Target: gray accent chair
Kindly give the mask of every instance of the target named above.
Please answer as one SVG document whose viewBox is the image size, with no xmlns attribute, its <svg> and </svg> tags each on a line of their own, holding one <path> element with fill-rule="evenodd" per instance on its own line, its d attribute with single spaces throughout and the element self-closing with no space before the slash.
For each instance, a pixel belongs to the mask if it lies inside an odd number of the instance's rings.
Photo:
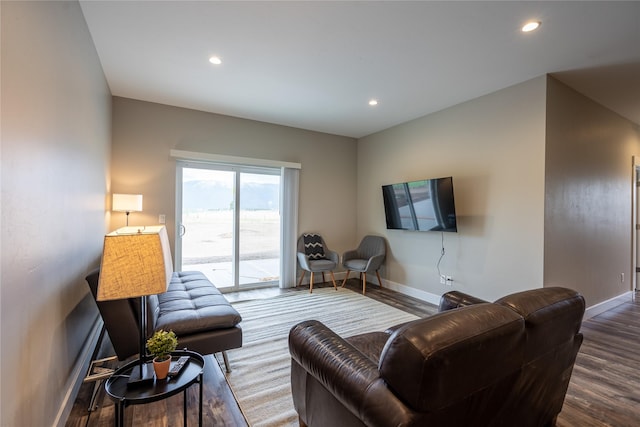
<svg viewBox="0 0 640 427">
<path fill-rule="evenodd" d="M 384 261 L 386 254 L 386 244 L 384 238 L 379 236 L 367 235 L 362 240 L 357 249 L 348 251 L 343 254 L 342 264 L 347 270 L 342 286 L 344 287 L 349 275 L 350 271 L 360 272 L 361 276 L 364 296 L 366 290 L 366 273 L 375 271 L 378 281 L 379 286 L 382 287 L 382 282 L 379 273 L 379 269 Z"/>
<path fill-rule="evenodd" d="M 329 249 L 322 237 L 318 235 L 323 247 L 324 253 L 324 259 L 313 259 L 306 253 L 304 241 L 304 234 L 299 237 L 297 244 L 297 257 L 302 273 L 297 286 L 300 286 L 305 275 L 306 271 L 310 272 L 310 293 L 312 293 L 314 280 L 314 273 L 321 272 L 323 283 L 325 280 L 324 272 L 330 272 L 334 288 L 337 290 L 337 287 L 333 271 L 339 264 L 339 257 L 338 253 Z"/>
</svg>

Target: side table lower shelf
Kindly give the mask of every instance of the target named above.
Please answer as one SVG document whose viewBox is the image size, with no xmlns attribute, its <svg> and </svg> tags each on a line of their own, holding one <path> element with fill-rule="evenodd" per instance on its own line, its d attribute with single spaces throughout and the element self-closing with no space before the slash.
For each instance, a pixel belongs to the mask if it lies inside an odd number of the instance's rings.
<svg viewBox="0 0 640 427">
<path fill-rule="evenodd" d="M 115 412 L 116 418 L 115 423 L 116 427 L 124 427 L 125 412 L 126 406 L 145 404 L 168 398 L 181 392 L 183 393 L 183 414 L 184 426 L 187 426 L 187 389 L 195 383 L 199 385 L 198 425 L 202 427 L 203 386 L 204 358 L 199 354 L 191 351 L 183 350 L 172 352 L 172 360 L 176 360 L 181 356 L 189 356 L 189 361 L 178 375 L 164 380 L 153 379 L 155 382 L 131 388 L 127 386 L 129 376 L 133 369 L 139 369 L 139 361 L 133 361 L 116 370 L 110 378 L 105 382 L 105 391 L 116 404 Z"/>
</svg>

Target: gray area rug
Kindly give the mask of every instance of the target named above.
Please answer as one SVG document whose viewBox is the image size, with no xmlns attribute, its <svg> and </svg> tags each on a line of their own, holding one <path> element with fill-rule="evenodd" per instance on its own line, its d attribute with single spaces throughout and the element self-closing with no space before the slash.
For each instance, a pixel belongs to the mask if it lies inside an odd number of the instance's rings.
<svg viewBox="0 0 640 427">
<path fill-rule="evenodd" d="M 227 351 L 233 372 L 227 374 L 227 379 L 251 426 L 298 426 L 297 415 L 293 407 L 290 385 L 290 358 L 288 348 L 288 333 L 294 325 L 304 320 L 314 319 L 319 320 L 341 336 L 346 337 L 366 332 L 381 331 L 398 323 L 413 320 L 418 317 L 346 289 L 320 288 L 311 293 L 305 292 L 292 292 L 269 299 L 239 302 L 232 305 L 242 314 L 243 348 Z"/>
</svg>

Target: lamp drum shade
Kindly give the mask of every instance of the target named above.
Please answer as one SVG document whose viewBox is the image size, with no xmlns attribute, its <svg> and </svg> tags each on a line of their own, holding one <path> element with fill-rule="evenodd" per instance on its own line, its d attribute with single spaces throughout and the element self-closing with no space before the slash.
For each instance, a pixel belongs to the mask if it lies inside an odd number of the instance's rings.
<svg viewBox="0 0 640 427">
<path fill-rule="evenodd" d="M 146 227 L 124 227 L 106 235 L 104 242 L 104 247 L 96 299 L 100 301 L 138 297 L 162 293 L 166 291 L 171 279 L 173 271 L 169 242 L 165 226 L 148 226 Z"/>
<path fill-rule="evenodd" d="M 113 194 L 112 201 L 112 210 L 122 212 L 141 212 L 143 207 L 143 196 L 135 194 Z"/>
</svg>

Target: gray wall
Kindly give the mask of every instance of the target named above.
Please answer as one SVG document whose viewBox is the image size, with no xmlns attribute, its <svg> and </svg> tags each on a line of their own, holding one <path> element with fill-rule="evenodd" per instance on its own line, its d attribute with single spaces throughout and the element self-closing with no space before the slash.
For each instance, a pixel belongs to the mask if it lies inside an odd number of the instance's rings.
<svg viewBox="0 0 640 427">
<path fill-rule="evenodd" d="M 613 298 L 630 290 L 632 281 L 632 259 L 631 255 L 633 227 L 632 214 L 633 156 L 639 153 L 640 140 L 636 125 L 589 99 L 550 76 L 547 93 L 547 114 L 545 211 L 544 280 L 546 286 L 561 285 L 575 286 L 584 294 L 588 306 Z M 625 281 L 621 281 L 621 273 L 625 274 Z"/>
<path fill-rule="evenodd" d="M 65 403 L 76 363 L 86 349 L 85 343 L 97 319 L 97 311 L 84 281 L 86 272 L 98 263 L 104 233 L 106 229 L 105 200 L 109 178 L 110 108 L 111 97 L 78 2 L 16 2 L 2 1 L 1 6 L 1 117 L 2 121 L 1 150 L 1 365 L 0 426 L 45 426 L 65 417 L 58 412 Z"/>
<path fill-rule="evenodd" d="M 320 231 L 331 248 L 340 252 L 351 248 L 355 239 L 356 219 L 356 143 L 354 139 L 170 106 L 114 97 L 113 106 L 112 191 L 116 193 L 132 193 L 143 194 L 143 213 L 131 213 L 130 225 L 157 224 L 159 214 L 166 214 L 167 228 L 172 241 L 175 234 L 175 200 L 176 162 L 170 156 L 171 149 L 214 154 L 301 163 L 300 186 L 299 231 Z M 124 225 L 124 214 L 112 213 L 111 230 Z"/>
<path fill-rule="evenodd" d="M 358 143 L 358 235 L 375 234 L 386 236 L 390 250 L 383 274 L 389 285 L 420 297 L 435 299 L 448 290 L 457 289 L 483 298 L 494 299 L 506 293 L 543 286 L 544 171 L 545 105 L 545 77 L 540 77 L 361 139 Z M 381 190 L 381 185 L 404 181 L 453 175 L 459 233 L 444 233 L 445 253 L 440 266 L 441 273 L 453 276 L 453 287 L 440 284 L 437 266 L 441 251 L 441 233 L 386 230 Z"/>
<path fill-rule="evenodd" d="M 543 76 L 361 139 L 358 143 L 358 235 L 377 234 L 387 237 L 390 251 L 382 276 L 392 288 L 435 302 L 441 294 L 451 289 L 458 289 L 486 299 L 493 299 L 510 292 L 544 286 L 567 286 L 581 291 L 590 307 L 629 292 L 632 281 L 632 158 L 640 152 L 640 139 L 637 126 L 554 79 Z M 452 175 L 454 180 L 459 233 L 444 235 L 445 253 L 439 271 L 454 278 L 453 287 L 440 284 L 437 265 L 441 250 L 441 233 L 386 230 L 380 185 L 397 182 Z"/>
</svg>

